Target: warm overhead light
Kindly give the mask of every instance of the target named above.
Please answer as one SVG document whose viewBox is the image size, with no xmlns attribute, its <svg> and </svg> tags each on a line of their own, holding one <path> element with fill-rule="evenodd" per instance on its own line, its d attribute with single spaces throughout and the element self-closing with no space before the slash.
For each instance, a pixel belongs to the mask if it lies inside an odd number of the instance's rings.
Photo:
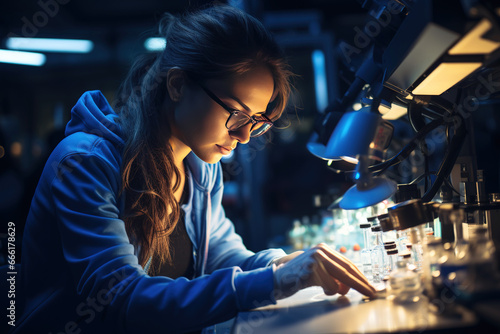
<svg viewBox="0 0 500 334">
<path fill-rule="evenodd" d="M 394 120 L 398 119 L 407 114 L 407 108 L 403 106 L 393 103 L 390 108 L 382 104 L 381 103 L 378 109 L 381 114 L 383 119 L 388 120 Z"/>
<path fill-rule="evenodd" d="M 356 111 L 360 110 L 363 106 L 361 103 L 357 102 L 355 102 L 354 104 L 353 102 L 352 108 L 355 112 Z"/>
<path fill-rule="evenodd" d="M 89 53 L 93 48 L 93 42 L 88 40 L 70 39 L 41 38 L 32 38 L 12 37 L 7 39 L 6 44 L 7 48 L 11 49 L 20 50 L 36 51 L 55 52 L 80 53 Z"/>
<path fill-rule="evenodd" d="M 460 63 L 442 63 L 431 72 L 412 92 L 413 95 L 440 95 L 474 71 L 483 64 L 479 62 L 474 62 L 468 63 L 462 62 Z"/>
<path fill-rule="evenodd" d="M 341 156 L 340 158 L 345 161 L 352 164 L 356 164 L 358 163 L 358 159 L 353 157 L 347 156 Z"/>
<path fill-rule="evenodd" d="M 10 151 L 11 155 L 17 157 L 21 156 L 22 152 L 22 145 L 20 142 L 16 141 L 11 144 Z"/>
<path fill-rule="evenodd" d="M 5 63 L 25 65 L 36 66 L 42 66 L 45 62 L 46 58 L 44 54 L 39 53 L 18 51 L 6 50 L 0 50 L 0 62 Z"/>
<path fill-rule="evenodd" d="M 489 40 L 482 38 L 483 35 L 492 28 L 491 24 L 488 19 L 483 19 L 470 31 L 454 46 L 447 52 L 451 55 L 480 54 L 488 54 L 492 52 L 500 46 L 500 42 Z"/>
<path fill-rule="evenodd" d="M 166 46 L 166 40 L 165 38 L 157 37 L 152 37 L 147 39 L 144 43 L 144 47 L 149 51 L 162 51 Z"/>
</svg>

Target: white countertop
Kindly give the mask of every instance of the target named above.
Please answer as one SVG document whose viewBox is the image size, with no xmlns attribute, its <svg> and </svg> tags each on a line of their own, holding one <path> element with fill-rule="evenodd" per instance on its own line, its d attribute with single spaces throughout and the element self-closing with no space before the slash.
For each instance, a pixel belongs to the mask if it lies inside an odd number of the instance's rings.
<svg viewBox="0 0 500 334">
<path fill-rule="evenodd" d="M 473 313 L 458 306 L 459 315 L 452 317 L 446 317 L 424 297 L 416 303 L 402 305 L 385 298 L 380 298 L 372 300 L 364 300 L 363 296 L 353 289 L 345 296 L 326 296 L 320 287 L 312 287 L 303 290 L 288 298 L 281 300 L 275 305 L 271 305 L 246 312 L 240 312 L 235 321 L 233 329 L 233 334 L 267 333 L 278 334 L 305 333 L 309 334 L 318 333 L 391 333 L 411 331 L 418 332 L 433 330 L 472 327 L 477 323 L 477 319 Z M 453 301 L 442 298 L 436 303 L 453 303 Z"/>
</svg>

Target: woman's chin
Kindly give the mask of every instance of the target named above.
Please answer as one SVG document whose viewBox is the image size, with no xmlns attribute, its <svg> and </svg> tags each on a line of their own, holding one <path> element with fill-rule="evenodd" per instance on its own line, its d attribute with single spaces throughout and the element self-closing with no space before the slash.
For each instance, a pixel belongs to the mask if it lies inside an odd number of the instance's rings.
<svg viewBox="0 0 500 334">
<path fill-rule="evenodd" d="M 223 156 L 223 155 L 219 153 L 211 154 L 198 154 L 195 152 L 194 152 L 201 160 L 207 163 L 212 164 L 219 162 Z"/>
</svg>

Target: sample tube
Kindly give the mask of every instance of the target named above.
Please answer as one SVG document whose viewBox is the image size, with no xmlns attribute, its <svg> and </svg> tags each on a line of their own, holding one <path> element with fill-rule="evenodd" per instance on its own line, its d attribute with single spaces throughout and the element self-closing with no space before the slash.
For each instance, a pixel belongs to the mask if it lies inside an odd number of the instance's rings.
<svg viewBox="0 0 500 334">
<path fill-rule="evenodd" d="M 429 209 L 424 206 L 423 202 L 419 199 L 413 199 L 398 204 L 389 209 L 389 215 L 394 229 L 398 230 L 405 231 L 410 243 L 412 244 L 412 251 L 415 254 L 417 271 L 421 275 L 423 282 L 423 286 L 429 290 L 431 281 L 430 270 L 429 264 L 426 255 L 426 245 L 425 224 L 433 219 L 429 212 Z"/>
<path fill-rule="evenodd" d="M 391 273 L 389 277 L 390 296 L 393 301 L 401 303 L 410 303 L 420 301 L 422 291 L 419 276 L 410 268 L 409 261 L 411 257 L 409 253 L 405 253 L 400 256 L 395 268 Z"/>
<path fill-rule="evenodd" d="M 398 252 L 397 247 L 395 242 L 387 242 L 389 243 L 384 243 L 384 250 L 385 248 L 384 257 L 384 276 L 388 276 L 390 273 L 395 267 L 397 260 L 397 256 Z"/>
<path fill-rule="evenodd" d="M 371 228 L 372 233 L 375 235 L 375 241 L 374 246 L 371 250 L 370 257 L 371 255 L 372 273 L 372 277 L 373 283 L 380 283 L 383 277 L 384 263 L 384 248 L 381 236 L 381 229 L 379 225 L 376 225 Z"/>
<path fill-rule="evenodd" d="M 361 252 L 361 257 L 362 269 L 365 276 L 371 281 L 373 275 L 372 271 L 371 254 L 371 249 L 373 245 L 370 243 L 371 231 L 371 223 L 363 223 L 359 225 L 363 232 L 364 242 L 364 246 Z"/>
</svg>

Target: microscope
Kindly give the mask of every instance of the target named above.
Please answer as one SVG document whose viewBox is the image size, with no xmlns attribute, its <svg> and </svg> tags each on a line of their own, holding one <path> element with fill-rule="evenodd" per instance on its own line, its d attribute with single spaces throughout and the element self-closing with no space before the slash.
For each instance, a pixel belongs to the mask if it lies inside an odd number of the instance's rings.
<svg viewBox="0 0 500 334">
<path fill-rule="evenodd" d="M 370 15 L 363 29 L 358 29 L 352 43 L 339 42 L 340 57 L 353 78 L 343 96 L 316 118 L 315 133 L 308 144 L 309 152 L 327 161 L 330 167 L 349 176 L 354 183 L 339 202 L 340 209 L 351 210 L 368 207 L 390 197 L 395 204 L 379 220 L 382 232 L 395 231 L 398 240 L 412 248 L 398 247 L 414 252 L 412 270 L 420 276 L 424 293 L 431 298 L 446 290 L 465 302 L 500 296 L 499 276 L 498 272 L 500 243 L 500 193 L 486 193 L 487 176 L 477 165 L 473 121 L 483 105 L 496 103 L 500 90 L 500 5 L 494 1 L 400 0 L 358 0 Z M 395 137 L 393 120 L 406 118 L 414 134 L 397 153 L 388 154 L 391 142 Z M 417 156 L 424 162 L 412 165 L 408 161 Z M 402 171 L 404 165 L 410 171 L 403 176 L 393 171 Z M 435 164 L 435 170 L 431 170 L 431 161 Z M 405 254 L 400 260 L 411 258 Z"/>
</svg>

